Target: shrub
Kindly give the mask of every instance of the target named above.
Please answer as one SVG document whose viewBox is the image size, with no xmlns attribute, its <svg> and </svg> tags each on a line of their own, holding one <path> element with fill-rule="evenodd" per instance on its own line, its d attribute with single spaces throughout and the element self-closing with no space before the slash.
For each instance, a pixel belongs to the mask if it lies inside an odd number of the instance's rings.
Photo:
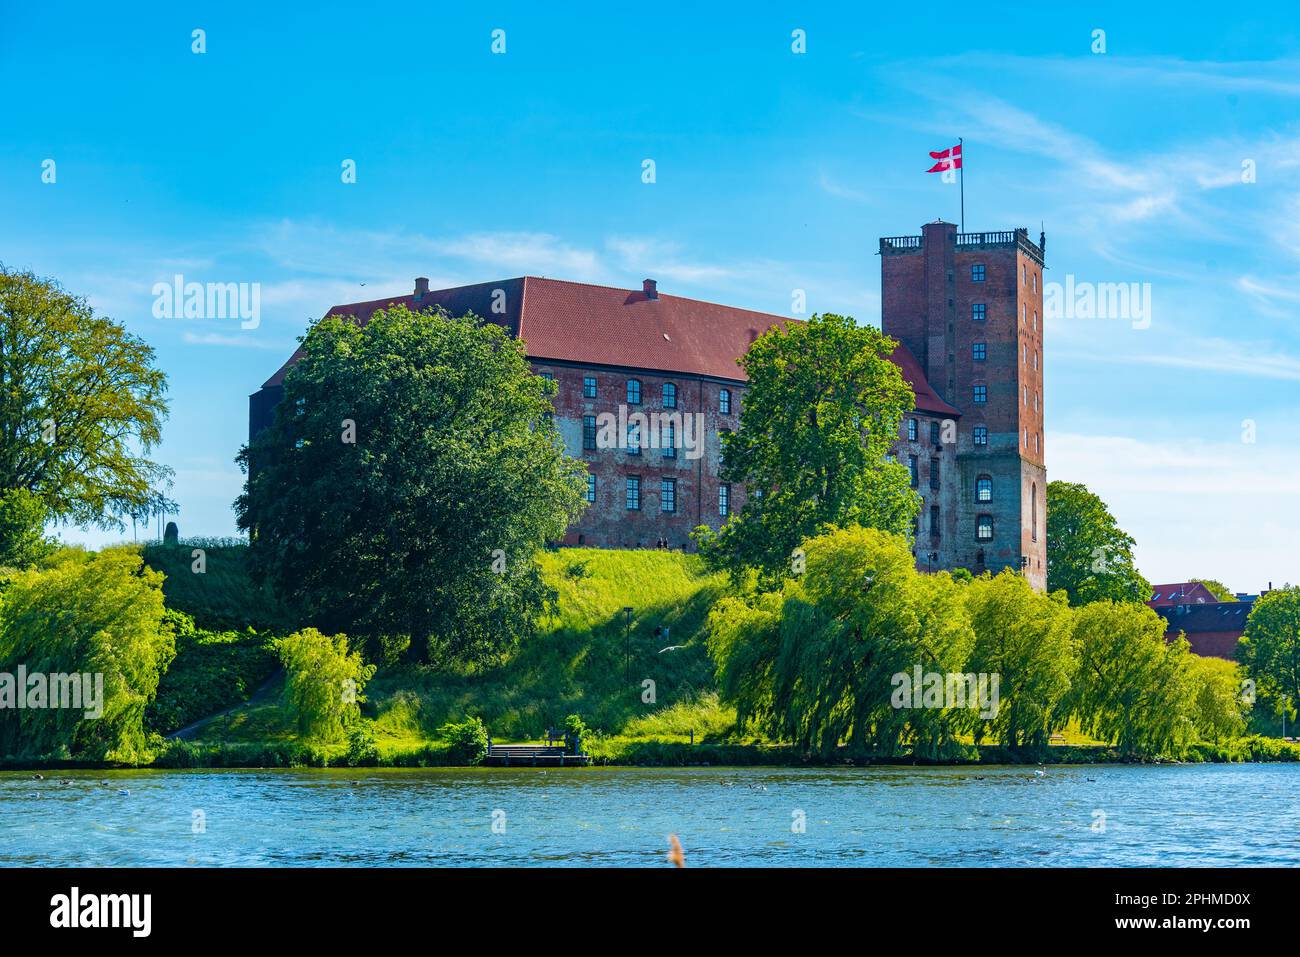
<svg viewBox="0 0 1300 957">
<path fill-rule="evenodd" d="M 471 765 L 481 764 L 487 754 L 489 740 L 487 730 L 481 719 L 477 717 L 469 717 L 464 722 L 444 724 L 439 730 L 439 734 L 447 743 L 450 756 L 455 763 Z"/>
<path fill-rule="evenodd" d="M 277 642 L 281 659 L 288 673 L 286 685 L 286 705 L 295 716 L 301 736 L 328 741 L 338 741 L 360 716 L 359 704 L 365 701 L 361 691 L 374 674 L 376 667 L 364 664 L 359 653 L 349 652 L 346 635 L 327 636 L 309 627 Z"/>
<path fill-rule="evenodd" d="M 374 735 L 370 728 L 364 724 L 353 727 L 349 734 L 346 756 L 346 762 L 350 767 L 375 766 L 379 763 L 380 757 Z"/>
</svg>

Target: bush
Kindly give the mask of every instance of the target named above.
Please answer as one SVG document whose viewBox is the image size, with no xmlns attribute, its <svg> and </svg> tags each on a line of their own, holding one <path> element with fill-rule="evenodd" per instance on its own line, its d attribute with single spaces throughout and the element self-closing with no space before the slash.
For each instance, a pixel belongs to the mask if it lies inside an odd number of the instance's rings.
<svg viewBox="0 0 1300 957">
<path fill-rule="evenodd" d="M 244 631 L 212 631 L 196 628 L 193 618 L 181 612 L 167 610 L 165 618 L 176 638 L 176 657 L 160 682 L 156 699 L 146 709 L 146 724 L 152 731 L 169 732 L 244 702 L 274 673 L 278 665 L 273 637 L 248 629 Z"/>
<path fill-rule="evenodd" d="M 450 756 L 455 763 L 470 765 L 480 764 L 487 755 L 489 740 L 487 730 L 481 719 L 477 717 L 469 717 L 465 722 L 444 724 L 439 730 L 439 734 L 447 743 Z"/>
<path fill-rule="evenodd" d="M 286 705 L 295 716 L 301 736 L 328 741 L 340 740 L 347 729 L 356 723 L 360 715 L 359 704 L 364 702 L 363 689 L 375 672 L 375 666 L 364 664 L 359 653 L 349 652 L 346 635 L 328 636 L 311 627 L 280 640 L 278 644 L 281 659 L 288 673 L 286 684 Z"/>
<path fill-rule="evenodd" d="M 569 714 L 565 720 L 565 725 L 568 750 L 570 754 L 582 754 L 582 741 L 589 735 L 589 730 L 579 714 Z"/>
<path fill-rule="evenodd" d="M 379 764 L 380 756 L 373 733 L 367 725 L 359 725 L 350 730 L 346 755 L 346 761 L 349 767 L 375 766 Z"/>
<path fill-rule="evenodd" d="M 47 508 L 36 496 L 22 489 L 13 489 L 0 493 L 0 567 L 24 568 L 37 563 L 56 551 L 56 546 L 44 536 L 44 530 L 49 514 Z"/>
</svg>

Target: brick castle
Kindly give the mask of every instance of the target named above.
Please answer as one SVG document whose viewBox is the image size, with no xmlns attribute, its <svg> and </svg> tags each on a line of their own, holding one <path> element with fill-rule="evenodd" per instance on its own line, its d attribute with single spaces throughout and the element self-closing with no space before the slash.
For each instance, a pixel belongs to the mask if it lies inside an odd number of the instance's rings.
<svg viewBox="0 0 1300 957">
<path fill-rule="evenodd" d="M 746 380 L 736 361 L 758 336 L 789 318 L 660 294 L 653 279 L 635 291 L 534 277 L 525 277 L 440 290 L 417 278 L 413 294 L 336 306 L 327 312 L 365 322 L 377 310 L 401 304 L 416 311 L 441 306 L 454 316 L 470 312 L 496 322 L 524 341 L 535 371 L 556 381 L 555 420 L 569 454 L 588 462 L 587 509 L 565 536 L 565 544 L 610 547 L 689 547 L 689 532 L 699 525 L 718 527 L 744 506 L 745 489 L 719 481 L 720 433 L 737 427 Z M 1021 570 L 1039 590 L 1045 587 L 1045 486 L 1042 383 L 1043 241 L 1031 243 L 1025 230 L 960 234 L 951 223 L 926 224 L 920 236 L 880 239 L 882 329 L 901 343 L 891 357 L 915 393 L 916 409 L 904 418 L 895 452 L 924 501 L 914 534 L 920 569 Z M 296 354 L 250 398 L 250 439 L 269 424 Z M 603 440 L 616 420 L 621 440 L 615 448 Z M 653 429 L 638 423 L 637 412 L 651 418 Z"/>
</svg>

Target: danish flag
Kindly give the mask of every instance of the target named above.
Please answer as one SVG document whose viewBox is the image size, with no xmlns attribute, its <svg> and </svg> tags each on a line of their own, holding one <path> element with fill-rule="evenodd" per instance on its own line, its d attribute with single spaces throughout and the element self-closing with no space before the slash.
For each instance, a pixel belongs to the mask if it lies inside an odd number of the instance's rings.
<svg viewBox="0 0 1300 957">
<path fill-rule="evenodd" d="M 926 173 L 942 172 L 951 169 L 962 169 L 962 146 L 959 144 L 939 152 L 930 152 L 931 158 L 938 161 Z"/>
</svg>

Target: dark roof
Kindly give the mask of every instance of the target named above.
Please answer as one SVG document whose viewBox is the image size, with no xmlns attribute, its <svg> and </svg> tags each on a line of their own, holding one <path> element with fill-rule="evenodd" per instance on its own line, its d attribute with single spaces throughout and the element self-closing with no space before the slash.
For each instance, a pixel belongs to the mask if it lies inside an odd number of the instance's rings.
<svg viewBox="0 0 1300 957">
<path fill-rule="evenodd" d="M 1170 631 L 1184 631 L 1190 633 L 1205 632 L 1242 631 L 1253 606 L 1252 602 L 1238 601 L 1201 604 L 1187 604 L 1163 607 L 1154 609 L 1170 623 Z"/>
<path fill-rule="evenodd" d="M 523 277 L 357 303 L 336 305 L 326 315 L 352 316 L 364 324 L 375 311 L 401 304 L 417 311 L 439 305 L 455 316 L 470 312 L 502 325 L 525 342 L 528 358 L 692 374 L 744 382 L 745 376 L 737 361 L 756 338 L 775 326 L 799 320 L 659 293 L 654 299 L 647 292 L 535 277 Z M 960 414 L 933 391 L 913 355 L 901 344 L 891 357 L 914 390 L 917 410 L 952 416 Z M 302 356 L 299 349 L 264 385 L 280 386 L 288 369 Z"/>
</svg>

